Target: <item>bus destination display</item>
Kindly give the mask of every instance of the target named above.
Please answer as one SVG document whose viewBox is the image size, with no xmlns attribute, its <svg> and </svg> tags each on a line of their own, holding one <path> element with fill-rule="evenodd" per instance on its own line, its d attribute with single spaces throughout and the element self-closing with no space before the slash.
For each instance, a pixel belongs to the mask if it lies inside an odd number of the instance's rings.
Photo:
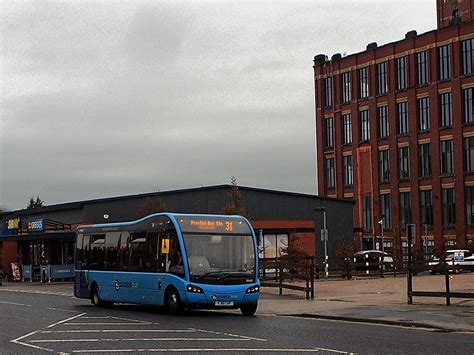
<svg viewBox="0 0 474 355">
<path fill-rule="evenodd" d="M 217 233 L 229 233 L 250 234 L 250 230 L 247 223 L 243 219 L 237 218 L 208 218 L 185 216 L 187 217 L 178 217 L 177 219 L 183 232 L 197 232 L 204 233 L 202 232 Z"/>
</svg>

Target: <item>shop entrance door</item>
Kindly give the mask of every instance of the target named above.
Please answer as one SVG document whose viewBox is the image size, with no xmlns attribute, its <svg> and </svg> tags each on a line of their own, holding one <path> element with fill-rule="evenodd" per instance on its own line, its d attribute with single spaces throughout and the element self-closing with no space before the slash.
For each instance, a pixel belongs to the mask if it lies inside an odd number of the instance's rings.
<svg viewBox="0 0 474 355">
<path fill-rule="evenodd" d="M 40 267 L 42 259 L 42 254 L 44 249 L 42 245 L 42 243 L 38 243 L 32 242 L 30 245 L 30 255 L 32 267 L 32 279 L 35 280 L 39 280 L 41 277 L 41 267 Z"/>
</svg>

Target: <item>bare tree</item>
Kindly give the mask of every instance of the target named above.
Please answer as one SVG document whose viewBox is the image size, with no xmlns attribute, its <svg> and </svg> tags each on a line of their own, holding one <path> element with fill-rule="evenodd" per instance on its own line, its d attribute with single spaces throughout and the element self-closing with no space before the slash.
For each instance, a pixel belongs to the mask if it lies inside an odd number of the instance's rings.
<svg viewBox="0 0 474 355">
<path fill-rule="evenodd" d="M 237 180 L 234 176 L 231 179 L 231 184 L 232 186 L 231 191 L 228 195 L 229 199 L 228 203 L 221 209 L 221 213 L 227 215 L 245 215 L 245 209 L 241 207 L 240 206 L 241 194 L 239 188 L 237 184 Z"/>
<path fill-rule="evenodd" d="M 167 210 L 166 204 L 164 202 L 159 196 L 154 196 L 150 197 L 147 197 L 140 206 L 137 213 L 137 217 L 140 218 L 156 213 L 163 212 Z"/>
</svg>

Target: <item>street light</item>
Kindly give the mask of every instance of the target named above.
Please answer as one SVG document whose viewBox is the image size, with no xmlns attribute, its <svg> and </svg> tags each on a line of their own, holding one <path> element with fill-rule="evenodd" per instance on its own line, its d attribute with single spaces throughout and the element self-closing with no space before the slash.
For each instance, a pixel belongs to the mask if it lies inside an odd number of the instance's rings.
<svg viewBox="0 0 474 355">
<path fill-rule="evenodd" d="M 323 213 L 323 229 L 321 232 L 321 238 L 324 242 L 324 247 L 325 265 L 324 270 L 325 268 L 325 277 L 328 278 L 328 255 L 327 250 L 328 234 L 326 222 L 326 211 L 325 207 L 317 207 L 316 206 L 315 211 L 322 211 Z M 315 244 L 315 253 L 316 251 L 316 242 Z"/>
<path fill-rule="evenodd" d="M 385 269 L 385 265 L 384 261 L 385 256 L 384 251 L 384 230 L 383 225 L 384 221 L 384 217 L 382 215 L 382 218 L 378 221 L 378 225 L 379 223 L 381 227 L 381 249 L 382 253 L 381 262 L 381 277 L 385 277 L 383 275 L 383 273 Z"/>
<path fill-rule="evenodd" d="M 382 216 L 381 220 L 378 221 L 378 225 L 379 223 L 381 227 L 381 239 L 382 247 L 381 249 L 383 253 L 384 251 L 384 229 L 383 225 L 384 221 L 384 219 Z"/>
</svg>

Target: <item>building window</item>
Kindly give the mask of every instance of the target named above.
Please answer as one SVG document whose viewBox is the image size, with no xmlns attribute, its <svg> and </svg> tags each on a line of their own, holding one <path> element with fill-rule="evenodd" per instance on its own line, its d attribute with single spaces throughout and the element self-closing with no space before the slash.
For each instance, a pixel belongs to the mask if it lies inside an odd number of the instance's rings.
<svg viewBox="0 0 474 355">
<path fill-rule="evenodd" d="M 474 137 L 467 137 L 465 138 L 464 139 L 464 171 L 469 173 L 473 173 L 474 171 Z"/>
<path fill-rule="evenodd" d="M 399 102 L 401 103 L 397 103 L 398 124 L 398 133 L 401 134 L 407 134 L 408 132 L 408 103 L 406 102 Z"/>
<path fill-rule="evenodd" d="M 401 228 L 405 228 L 407 224 L 411 223 L 411 193 L 409 192 L 401 192 L 400 195 L 399 207 L 400 209 L 399 213 L 400 219 L 400 226 Z"/>
<path fill-rule="evenodd" d="M 464 123 L 474 123 L 474 99 L 473 101 L 474 88 L 463 89 L 464 113 Z"/>
<path fill-rule="evenodd" d="M 441 45 L 438 49 L 439 61 L 439 80 L 446 80 L 450 78 L 451 78 L 451 48 L 450 44 L 442 46 Z"/>
<path fill-rule="evenodd" d="M 454 226 L 456 222 L 455 205 L 455 188 L 447 188 L 442 190 L 443 215 L 443 227 L 449 227 Z"/>
<path fill-rule="evenodd" d="M 342 115 L 343 123 L 343 144 L 351 144 L 352 142 L 352 121 L 351 114 L 344 114 L 346 115 Z"/>
<path fill-rule="evenodd" d="M 326 133 L 326 148 L 328 148 L 333 147 L 334 143 L 334 135 L 333 118 L 327 118 L 325 119 Z"/>
<path fill-rule="evenodd" d="M 428 226 L 432 226 L 433 224 L 433 212 L 432 195 L 432 191 L 430 190 L 424 190 L 420 191 L 420 211 L 421 221 L 423 225 Z"/>
<path fill-rule="evenodd" d="M 446 93 L 440 94 L 440 103 L 441 123 L 441 127 L 451 127 L 452 125 L 452 96 L 451 92 Z"/>
<path fill-rule="evenodd" d="M 342 96 L 342 103 L 346 103 L 351 101 L 351 79 L 350 81 L 351 72 L 346 72 L 341 74 L 342 93 L 341 98 Z"/>
<path fill-rule="evenodd" d="M 400 90 L 406 89 L 408 85 L 407 84 L 407 56 L 403 56 L 405 57 L 398 58 L 396 59 L 397 75 L 397 89 Z"/>
<path fill-rule="evenodd" d="M 383 228 L 386 229 L 391 228 L 391 195 L 389 194 L 381 194 L 380 197 L 380 214 L 382 218 L 383 222 Z"/>
<path fill-rule="evenodd" d="M 387 62 L 377 63 L 377 94 L 382 95 L 380 94 L 384 94 L 388 92 L 388 85 L 387 68 L 388 64 Z"/>
<path fill-rule="evenodd" d="M 360 111 L 360 131 L 361 141 L 366 141 L 370 140 L 370 128 L 369 115 L 369 111 L 367 110 L 362 110 L 364 111 Z"/>
<path fill-rule="evenodd" d="M 327 107 L 332 106 L 332 77 L 328 77 L 324 79 L 325 95 L 325 106 Z"/>
<path fill-rule="evenodd" d="M 367 232 L 372 230 L 372 199 L 371 195 L 365 195 L 361 198 L 363 199 L 362 203 L 363 215 L 363 230 Z"/>
<path fill-rule="evenodd" d="M 416 56 L 417 64 L 417 84 L 419 85 L 423 85 L 427 84 L 429 80 L 428 75 L 428 51 L 424 51 L 422 52 L 418 52 Z"/>
<path fill-rule="evenodd" d="M 333 158 L 326 158 L 326 185 L 328 189 L 330 188 L 334 188 L 335 186 L 335 159 Z"/>
<path fill-rule="evenodd" d="M 443 140 L 445 141 L 441 141 L 441 174 L 446 175 L 452 175 L 454 172 L 453 150 L 453 141 L 451 140 Z"/>
<path fill-rule="evenodd" d="M 461 42 L 462 44 L 462 57 L 463 75 L 467 75 L 472 74 L 474 73 L 474 39 L 469 39 Z"/>
<path fill-rule="evenodd" d="M 351 155 L 343 156 L 344 179 L 344 186 L 352 186 L 353 184 L 353 156 Z"/>
<path fill-rule="evenodd" d="M 379 176 L 380 182 L 386 182 L 390 181 L 390 169 L 389 154 L 389 150 L 387 149 L 385 150 L 380 150 L 379 153 Z"/>
<path fill-rule="evenodd" d="M 399 147 L 398 150 L 398 160 L 399 176 L 399 180 L 408 180 L 410 179 L 409 158 L 409 147 Z"/>
<path fill-rule="evenodd" d="M 428 97 L 424 97 L 417 100 L 418 108 L 418 112 L 419 130 L 422 131 L 427 131 L 430 129 L 430 125 L 429 104 L 429 99 Z"/>
<path fill-rule="evenodd" d="M 465 195 L 466 215 L 466 221 L 467 225 L 471 226 L 474 225 L 474 186 L 465 186 Z"/>
<path fill-rule="evenodd" d="M 431 147 L 430 143 L 424 143 L 419 145 L 419 159 L 420 177 L 425 178 L 431 177 Z"/>
<path fill-rule="evenodd" d="M 383 138 L 388 137 L 389 133 L 389 124 L 388 111 L 388 107 L 386 106 L 380 106 L 382 107 L 378 107 L 377 111 L 378 115 L 378 130 L 379 138 Z"/>
<path fill-rule="evenodd" d="M 368 66 L 364 68 L 358 69 L 359 87 L 359 98 L 367 98 L 369 95 L 369 85 L 368 70 Z"/>
</svg>

